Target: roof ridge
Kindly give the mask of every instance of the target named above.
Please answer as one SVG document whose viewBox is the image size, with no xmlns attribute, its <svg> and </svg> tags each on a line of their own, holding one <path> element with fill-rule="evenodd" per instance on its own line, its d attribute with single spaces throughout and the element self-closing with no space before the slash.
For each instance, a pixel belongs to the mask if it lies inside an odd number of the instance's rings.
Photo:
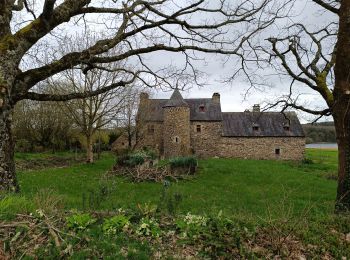
<svg viewBox="0 0 350 260">
<path fill-rule="evenodd" d="M 173 93 L 169 100 L 168 101 L 163 107 L 188 107 L 189 105 L 185 101 L 182 96 L 178 88 L 176 88 Z"/>
</svg>

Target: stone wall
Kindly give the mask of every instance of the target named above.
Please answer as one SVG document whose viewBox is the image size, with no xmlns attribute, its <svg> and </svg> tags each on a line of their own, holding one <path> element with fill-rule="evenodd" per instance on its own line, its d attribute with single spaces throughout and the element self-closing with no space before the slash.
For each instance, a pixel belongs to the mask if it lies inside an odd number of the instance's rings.
<svg viewBox="0 0 350 260">
<path fill-rule="evenodd" d="M 195 155 L 201 158 L 215 157 L 218 153 L 217 146 L 221 139 L 222 126 L 222 122 L 215 122 L 195 121 L 191 121 L 191 149 Z M 201 131 L 199 133 L 197 130 L 197 126 L 200 126 Z"/>
<path fill-rule="evenodd" d="M 180 156 L 185 156 L 190 154 L 190 111 L 188 107 L 165 107 L 164 110 L 164 134 L 163 138 L 164 146 L 164 154 L 165 158 Z"/>
<path fill-rule="evenodd" d="M 288 160 L 301 160 L 304 158 L 305 148 L 305 138 L 301 137 L 263 137 L 259 138 L 253 137 L 248 137 L 244 138 L 238 137 L 222 137 L 220 142 L 218 146 L 218 152 L 216 156 L 226 158 L 233 158 L 256 159 L 267 159 L 271 160 L 275 159 Z M 276 154 L 276 149 L 279 149 L 279 154 Z"/>
<path fill-rule="evenodd" d="M 139 124 L 139 131 L 138 135 L 136 148 L 141 149 L 145 147 L 150 148 L 161 154 L 163 153 L 163 123 L 161 122 L 148 122 L 143 124 L 141 127 Z M 155 131 L 150 131 L 152 129 Z"/>
</svg>

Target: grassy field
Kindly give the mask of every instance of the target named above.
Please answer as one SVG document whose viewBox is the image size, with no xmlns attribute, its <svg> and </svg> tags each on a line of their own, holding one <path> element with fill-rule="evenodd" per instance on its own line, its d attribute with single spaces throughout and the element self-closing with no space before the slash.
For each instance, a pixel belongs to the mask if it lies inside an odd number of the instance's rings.
<svg viewBox="0 0 350 260">
<path fill-rule="evenodd" d="M 225 159 L 212 159 L 200 161 L 198 175 L 195 179 L 171 183 L 170 190 L 181 195 L 183 199 L 179 209 L 181 213 L 190 212 L 198 214 L 215 214 L 221 210 L 228 215 L 239 215 L 250 216 L 256 220 L 256 216 L 264 216 L 271 213 L 277 214 L 284 212 L 279 207 L 292 207 L 292 213 L 297 215 L 307 208 L 310 208 L 313 214 L 329 214 L 333 209 L 336 187 L 336 182 L 326 177 L 336 173 L 336 151 L 316 150 L 309 149 L 306 157 L 315 163 L 299 163 L 275 161 L 265 161 Z M 73 208 L 82 209 L 85 199 L 107 186 L 110 191 L 99 205 L 99 209 L 111 209 L 121 207 L 135 207 L 140 203 L 158 203 L 163 188 L 162 184 L 152 183 L 132 183 L 127 180 L 118 177 L 114 177 L 107 180 L 103 177 L 106 171 L 110 169 L 115 159 L 113 155 L 105 154 L 101 160 L 91 165 L 81 164 L 66 168 L 46 169 L 28 172 L 19 172 L 18 176 L 21 188 L 21 194 L 30 200 L 39 190 L 46 189 L 52 190 L 56 193 L 62 195 L 67 209 Z"/>
<path fill-rule="evenodd" d="M 310 209 L 310 213 L 322 215 L 332 213 L 337 183 L 328 176 L 335 176 L 336 171 L 337 151 L 308 149 L 306 163 L 299 163 L 275 161 L 264 161 L 229 159 L 212 159 L 200 161 L 198 176 L 194 179 L 171 183 L 170 192 L 181 194 L 182 200 L 178 210 L 183 213 L 188 212 L 199 214 L 215 214 L 222 210 L 226 215 L 247 216 L 257 219 L 257 216 L 264 217 L 268 214 L 284 214 L 287 208 L 291 214 L 299 215 L 306 209 Z M 50 168 L 39 170 L 19 172 L 18 177 L 21 189 L 21 196 L 30 201 L 37 192 L 44 189 L 49 189 L 62 196 L 67 209 L 75 208 L 80 209 L 87 206 L 86 200 L 103 189 L 109 189 L 107 193 L 96 206 L 100 209 L 113 209 L 121 207 L 129 207 L 134 208 L 140 203 L 158 203 L 163 188 L 163 184 L 153 183 L 133 183 L 118 177 L 104 178 L 105 172 L 111 168 L 115 160 L 114 156 L 110 154 L 104 154 L 101 160 L 91 165 L 82 164 L 61 168 Z M 39 155 L 28 155 L 20 154 L 17 158 L 39 157 Z"/>
<path fill-rule="evenodd" d="M 167 194 L 176 194 L 182 198 L 176 210 L 179 215 L 189 213 L 210 216 L 215 216 L 221 213 L 225 216 L 240 222 L 257 227 L 269 226 L 272 231 L 280 230 L 278 234 L 271 233 L 274 237 L 284 232 L 291 232 L 306 244 L 315 244 L 328 249 L 315 255 L 326 253 L 336 257 L 350 254 L 347 250 L 347 243 L 339 245 L 338 236 L 331 235 L 324 239 L 324 233 L 328 233 L 332 230 L 336 230 L 340 234 L 350 232 L 350 222 L 348 217 L 344 219 L 335 217 L 333 213 L 336 192 L 337 151 L 309 149 L 306 152 L 306 160 L 302 162 L 266 161 L 230 159 L 212 159 L 200 161 L 198 174 L 194 178 L 171 183 L 170 188 L 166 189 Z M 105 153 L 101 159 L 93 164 L 85 164 L 77 163 L 68 167 L 50 168 L 19 172 L 18 177 L 21 189 L 21 194 L 9 196 L 0 201 L 0 219 L 11 219 L 18 213 L 32 212 L 36 209 L 45 207 L 42 203 L 50 204 L 37 198 L 47 193 L 59 196 L 62 205 L 67 212 L 75 209 L 87 212 L 100 211 L 111 211 L 121 208 L 137 210 L 138 205 L 159 205 L 165 188 L 161 183 L 133 183 L 125 179 L 114 176 L 107 177 L 106 173 L 113 165 L 116 159 L 113 155 Z M 17 154 L 16 160 L 39 159 L 49 155 L 39 155 Z M 141 250 L 143 255 L 148 255 L 148 247 Z"/>
</svg>

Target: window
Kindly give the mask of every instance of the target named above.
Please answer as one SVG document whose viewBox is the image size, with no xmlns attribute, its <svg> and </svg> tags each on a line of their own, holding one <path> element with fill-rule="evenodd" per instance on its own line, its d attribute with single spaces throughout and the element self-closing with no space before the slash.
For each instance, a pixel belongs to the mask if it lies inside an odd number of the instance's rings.
<svg viewBox="0 0 350 260">
<path fill-rule="evenodd" d="M 283 128 L 285 131 L 290 131 L 290 126 L 288 125 L 284 125 Z"/>
<path fill-rule="evenodd" d="M 148 134 L 154 134 L 154 131 L 155 133 L 154 125 L 148 125 Z"/>
<path fill-rule="evenodd" d="M 196 132 L 199 132 L 197 133 L 201 132 L 201 125 L 196 125 Z"/>
<path fill-rule="evenodd" d="M 280 155 L 280 148 L 275 148 L 275 153 L 276 155 Z"/>
<path fill-rule="evenodd" d="M 259 131 L 259 126 L 255 126 L 257 125 L 253 126 L 253 131 Z"/>
<path fill-rule="evenodd" d="M 204 105 L 200 105 L 199 108 L 199 112 L 205 112 L 205 106 Z"/>
<path fill-rule="evenodd" d="M 176 135 L 173 139 L 174 142 L 176 143 L 180 143 L 180 138 L 177 136 Z"/>
</svg>

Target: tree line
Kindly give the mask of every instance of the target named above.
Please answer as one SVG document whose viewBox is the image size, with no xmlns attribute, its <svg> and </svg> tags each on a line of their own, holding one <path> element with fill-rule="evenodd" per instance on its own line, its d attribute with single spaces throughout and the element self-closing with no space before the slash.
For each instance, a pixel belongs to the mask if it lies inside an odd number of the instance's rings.
<svg viewBox="0 0 350 260">
<path fill-rule="evenodd" d="M 324 122 L 326 123 L 305 124 L 302 125 L 305 135 L 307 144 L 314 143 L 320 143 L 324 142 L 329 143 L 335 143 L 336 141 L 336 134 L 334 124 L 333 122 Z"/>
</svg>

